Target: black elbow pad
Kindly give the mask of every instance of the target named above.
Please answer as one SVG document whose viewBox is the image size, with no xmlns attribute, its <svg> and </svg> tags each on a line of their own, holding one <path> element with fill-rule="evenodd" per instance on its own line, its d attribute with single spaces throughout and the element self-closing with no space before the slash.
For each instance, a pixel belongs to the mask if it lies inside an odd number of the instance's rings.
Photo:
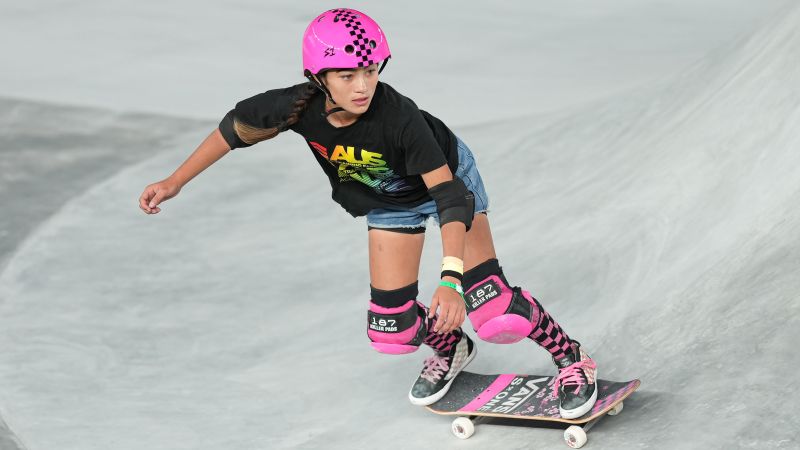
<svg viewBox="0 0 800 450">
<path fill-rule="evenodd" d="M 474 197 L 473 193 L 469 191 L 463 181 L 456 176 L 453 180 L 441 183 L 429 189 L 429 193 L 436 203 L 440 226 L 457 221 L 465 224 L 467 231 L 471 228 L 474 212 Z"/>
<path fill-rule="evenodd" d="M 235 130 L 235 110 L 230 110 L 223 118 L 220 122 L 218 127 L 224 139 L 231 149 L 246 147 L 248 147 L 252 144 L 248 144 L 241 140 Z"/>
</svg>

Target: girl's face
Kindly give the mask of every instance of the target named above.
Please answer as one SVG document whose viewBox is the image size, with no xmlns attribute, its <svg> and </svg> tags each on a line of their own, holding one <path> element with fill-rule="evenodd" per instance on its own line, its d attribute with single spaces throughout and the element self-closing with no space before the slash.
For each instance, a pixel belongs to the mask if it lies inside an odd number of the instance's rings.
<svg viewBox="0 0 800 450">
<path fill-rule="evenodd" d="M 338 106 L 355 115 L 360 115 L 366 112 L 373 98 L 378 81 L 378 65 L 374 64 L 370 66 L 353 69 L 336 69 L 325 72 L 323 79 L 333 98 L 336 102 Z"/>
</svg>

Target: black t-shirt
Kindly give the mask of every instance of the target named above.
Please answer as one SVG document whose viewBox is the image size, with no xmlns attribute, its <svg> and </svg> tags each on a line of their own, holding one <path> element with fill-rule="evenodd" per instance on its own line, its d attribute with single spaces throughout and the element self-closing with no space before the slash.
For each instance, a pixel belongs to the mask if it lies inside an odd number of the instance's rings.
<svg viewBox="0 0 800 450">
<path fill-rule="evenodd" d="M 315 94 L 299 121 L 289 128 L 304 138 L 316 160 L 329 178 L 332 189 L 332 198 L 354 217 L 363 216 L 373 208 L 414 207 L 431 199 L 420 175 L 447 164 L 454 174 L 457 168 L 458 158 L 455 136 L 441 120 L 418 108 L 414 102 L 380 81 L 368 110 L 353 124 L 338 128 L 330 124 L 324 116 L 324 96 L 319 92 Z M 255 127 L 272 128 L 284 120 L 291 110 L 294 102 L 306 89 L 306 83 L 283 89 L 270 90 L 239 102 L 220 122 L 219 129 L 231 148 L 248 147 L 233 130 L 233 120 Z"/>
</svg>

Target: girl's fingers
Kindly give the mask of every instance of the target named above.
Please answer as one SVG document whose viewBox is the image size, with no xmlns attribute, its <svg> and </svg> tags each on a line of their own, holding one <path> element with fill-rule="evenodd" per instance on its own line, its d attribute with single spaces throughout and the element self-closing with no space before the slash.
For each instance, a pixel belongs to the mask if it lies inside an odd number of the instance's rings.
<svg viewBox="0 0 800 450">
<path fill-rule="evenodd" d="M 145 213 L 151 214 L 155 205 L 152 204 L 155 194 L 156 196 L 156 191 L 152 186 L 148 186 L 145 190 L 140 197 L 140 207 Z"/>
<path fill-rule="evenodd" d="M 436 311 L 438 307 L 438 297 L 434 297 L 430 306 L 429 311 L 428 318 L 432 318 L 436 315 Z"/>
<path fill-rule="evenodd" d="M 436 331 L 441 334 L 446 333 L 448 328 L 447 322 L 448 324 L 448 318 L 449 308 L 443 304 L 437 321 Z"/>
<path fill-rule="evenodd" d="M 436 316 L 439 306 L 439 302 L 438 297 L 434 297 L 431 303 L 431 306 L 429 310 L 428 318 L 432 318 Z M 434 323 L 433 331 L 438 332 L 440 325 L 440 316 Z"/>
<path fill-rule="evenodd" d="M 453 325 L 454 329 L 458 328 L 462 326 L 464 322 L 464 317 L 463 312 L 461 313 L 459 313 L 458 318 L 454 324 Z"/>
<path fill-rule="evenodd" d="M 452 325 L 452 329 L 454 330 L 462 326 L 463 322 L 463 313 L 459 311 L 456 315 L 456 317 Z"/>
<path fill-rule="evenodd" d="M 431 305 L 428 316 L 430 318 L 434 317 L 438 311 L 438 317 L 434 325 L 433 332 L 440 334 L 446 334 L 452 332 L 463 324 L 466 319 L 466 309 L 459 297 L 457 304 L 453 304 L 453 301 L 440 301 L 439 296 L 434 296 Z"/>
<path fill-rule="evenodd" d="M 460 326 L 458 319 L 460 312 L 459 308 L 456 306 L 450 306 L 447 311 L 447 315 L 442 314 L 442 317 L 445 317 L 445 326 L 442 333 L 446 334 L 451 332 Z"/>
<path fill-rule="evenodd" d="M 448 326 L 444 333 L 449 333 L 460 327 L 463 323 L 465 319 L 465 310 L 458 307 L 454 307 L 450 309 L 450 314 L 448 317 Z"/>
<path fill-rule="evenodd" d="M 141 194 L 139 201 L 139 207 L 147 212 L 149 208 L 148 203 L 150 196 L 150 192 L 147 190 Z"/>
<path fill-rule="evenodd" d="M 156 192 L 152 199 L 150 200 L 149 205 L 150 208 L 153 208 L 160 204 L 164 196 L 164 192 L 165 191 L 161 190 Z"/>
</svg>

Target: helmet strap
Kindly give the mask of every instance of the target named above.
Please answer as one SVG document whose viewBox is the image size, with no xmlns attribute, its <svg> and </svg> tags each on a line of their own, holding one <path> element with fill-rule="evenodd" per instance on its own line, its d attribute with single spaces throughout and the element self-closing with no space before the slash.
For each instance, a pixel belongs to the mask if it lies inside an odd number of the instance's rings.
<svg viewBox="0 0 800 450">
<path fill-rule="evenodd" d="M 389 56 L 383 61 L 380 68 L 379 69 L 379 74 L 383 71 L 388 62 L 391 57 L 392 56 Z"/>
<path fill-rule="evenodd" d="M 313 74 L 307 69 L 304 72 L 305 77 L 315 86 L 323 92 L 325 96 L 329 99 L 332 104 L 337 105 L 336 101 L 333 99 L 331 94 L 327 87 L 319 80 L 318 76 Z M 330 115 L 345 110 L 341 107 L 335 107 L 328 111 L 322 113 L 322 116 L 326 118 Z M 379 69 L 379 74 L 383 71 L 388 62 L 391 57 L 387 57 L 382 63 Z"/>
<path fill-rule="evenodd" d="M 304 72 L 305 77 L 315 86 L 322 91 L 327 98 L 335 105 L 336 103 L 327 87 L 319 80 L 317 76 L 313 74 L 307 69 Z"/>
<path fill-rule="evenodd" d="M 321 115 L 323 118 L 327 118 L 328 116 L 338 112 L 345 111 L 345 109 L 341 107 L 335 107 L 328 111 L 321 113 Z"/>
</svg>

